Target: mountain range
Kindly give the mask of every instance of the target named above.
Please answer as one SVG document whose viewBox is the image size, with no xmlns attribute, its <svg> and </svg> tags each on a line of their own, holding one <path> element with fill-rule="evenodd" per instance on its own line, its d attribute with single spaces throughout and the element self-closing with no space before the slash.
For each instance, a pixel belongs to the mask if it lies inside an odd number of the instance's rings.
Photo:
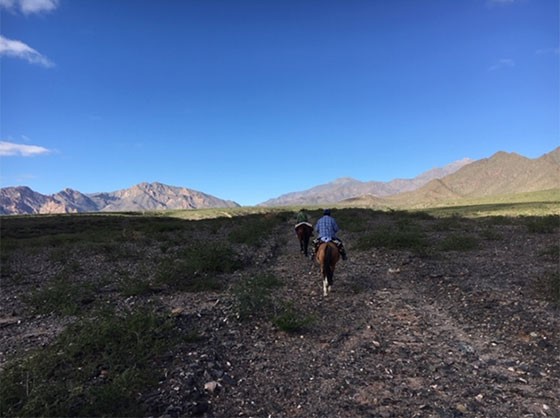
<svg viewBox="0 0 560 418">
<path fill-rule="evenodd" d="M 388 182 L 374 181 L 363 182 L 352 178 L 341 178 L 329 183 L 317 186 L 307 190 L 289 193 L 266 201 L 260 204 L 264 206 L 306 205 L 318 204 L 329 204 L 365 195 L 371 195 L 381 197 L 389 196 L 418 189 L 432 180 L 442 178 L 475 161 L 473 159 L 466 158 L 447 165 L 441 168 L 435 168 L 423 173 L 412 179 L 395 179 Z"/>
<path fill-rule="evenodd" d="M 432 180 L 423 186 L 414 190 L 382 198 L 376 198 L 376 203 L 383 206 L 417 208 L 435 206 L 454 203 L 460 204 L 461 200 L 477 198 L 496 197 L 500 196 L 556 189 L 560 189 L 560 146 L 554 150 L 536 159 L 530 159 L 515 153 L 498 152 L 489 158 L 482 159 L 466 165 L 453 173 L 441 178 Z M 354 199 L 354 204 L 362 204 L 369 199 L 371 204 L 371 197 L 361 196 Z"/>
<path fill-rule="evenodd" d="M 240 205 L 235 202 L 221 199 L 198 191 L 180 187 L 170 186 L 155 182 L 153 183 L 141 183 L 130 188 L 116 191 L 90 194 L 84 194 L 75 190 L 67 189 L 52 195 L 43 195 L 25 186 L 0 188 L 0 214 L 37 214 L 60 213 L 99 212 L 145 211 L 176 209 L 191 209 L 237 207 Z"/>
<path fill-rule="evenodd" d="M 364 182 L 350 178 L 343 178 L 303 191 L 289 193 L 263 202 L 259 206 L 281 206 L 335 204 L 362 206 L 401 207 L 426 207 L 466 199 L 530 192 L 560 188 L 560 146 L 554 150 L 536 159 L 530 159 L 515 153 L 499 152 L 488 158 L 477 160 L 464 159 L 439 168 L 432 169 L 412 179 L 395 179 L 388 182 L 370 181 Z M 52 195 L 44 195 L 24 186 L 0 188 L 0 215 L 94 212 L 149 211 L 158 210 L 239 207 L 238 203 L 222 199 L 194 190 L 157 183 L 141 183 L 130 188 L 112 192 L 85 194 L 69 188 Z"/>
</svg>

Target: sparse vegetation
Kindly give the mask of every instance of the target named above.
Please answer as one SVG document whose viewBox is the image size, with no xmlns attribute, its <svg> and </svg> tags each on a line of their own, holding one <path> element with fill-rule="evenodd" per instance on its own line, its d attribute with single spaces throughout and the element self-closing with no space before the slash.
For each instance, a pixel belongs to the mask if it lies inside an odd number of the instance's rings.
<svg viewBox="0 0 560 418">
<path fill-rule="evenodd" d="M 550 301 L 556 308 L 560 308 L 560 271 L 549 271 L 537 280 L 537 289 L 539 294 L 542 298 Z"/>
<path fill-rule="evenodd" d="M 526 223 L 529 232 L 534 233 L 554 233 L 560 226 L 560 216 L 549 215 L 544 217 L 533 217 L 527 218 Z"/>
<path fill-rule="evenodd" d="M 176 290 L 199 291 L 215 290 L 223 288 L 224 283 L 215 276 L 220 274 L 232 272 L 244 266 L 232 246 L 223 242 L 211 243 L 193 242 L 175 257 L 167 256 L 158 264 L 156 275 L 156 282 L 168 286 Z"/>
<path fill-rule="evenodd" d="M 338 224 L 343 226 L 344 231 L 355 232 L 362 232 L 368 228 L 368 224 L 378 216 L 380 212 L 371 210 L 347 209 L 341 209 L 332 214 L 336 219 Z M 322 216 L 322 212 L 316 213 L 317 219 Z"/>
<path fill-rule="evenodd" d="M 494 228 L 491 226 L 487 226 L 487 227 L 483 229 L 480 233 L 481 237 L 486 240 L 493 241 L 498 241 L 502 239 L 502 235 Z"/>
<path fill-rule="evenodd" d="M 33 291 L 28 295 L 24 295 L 24 299 L 35 313 L 49 314 L 53 313 L 61 315 L 76 315 L 83 311 L 84 306 L 89 305 L 95 298 L 95 289 L 90 285 L 81 284 L 73 281 L 69 275 L 62 273 L 47 282 L 42 288 Z"/>
<path fill-rule="evenodd" d="M 232 291 L 235 299 L 235 308 L 237 317 L 241 320 L 245 320 L 257 315 L 263 317 L 268 317 L 274 313 L 275 306 L 275 302 L 272 294 L 272 290 L 278 287 L 282 286 L 282 282 L 274 276 L 266 274 L 251 277 L 238 283 L 234 286 Z"/>
<path fill-rule="evenodd" d="M 447 236 L 439 243 L 438 248 L 443 251 L 468 251 L 477 249 L 479 246 L 479 242 L 477 238 L 471 235 L 463 234 L 452 234 Z"/>
<path fill-rule="evenodd" d="M 425 233 L 419 226 L 405 219 L 399 222 L 395 225 L 384 225 L 376 227 L 373 231 L 363 234 L 352 248 L 360 250 L 367 250 L 373 248 L 406 249 L 421 253 L 426 252 L 429 246 Z"/>
<path fill-rule="evenodd" d="M 264 237 L 268 236 L 272 230 L 280 224 L 284 220 L 285 214 L 274 214 L 270 213 L 263 216 L 255 215 L 248 216 L 237 220 L 237 225 L 229 234 L 229 238 L 232 243 L 249 245 L 255 247 L 259 245 Z"/>
<path fill-rule="evenodd" d="M 342 229 L 341 237 L 349 250 L 349 261 L 338 264 L 332 297 L 322 298 L 317 266 L 300 256 L 293 232 L 293 213 L 276 210 L 268 214 L 187 221 L 177 212 L 172 216 L 100 215 L 52 216 L 2 219 L 2 290 L 6 293 L 1 330 L 20 345 L 16 345 L 3 336 L 1 358 L 0 416 L 184 416 L 199 415 L 226 416 L 230 413 L 260 416 L 264 410 L 237 401 L 258 392 L 267 403 L 276 396 L 283 399 L 293 386 L 305 398 L 304 409 L 316 398 L 304 390 L 316 393 L 335 379 L 354 376 L 359 391 L 346 387 L 344 396 L 369 396 L 366 383 L 383 368 L 397 370 L 386 383 L 389 391 L 414 393 L 417 382 L 409 379 L 448 356 L 456 363 L 449 375 L 444 371 L 439 379 L 453 393 L 456 375 L 488 399 L 495 392 L 480 385 L 480 375 L 472 376 L 472 360 L 450 345 L 459 338 L 476 339 L 462 332 L 483 325 L 484 341 L 503 341 L 495 350 L 489 345 L 487 355 L 497 362 L 507 356 L 527 363 L 550 362 L 557 349 L 552 338 L 557 322 L 552 306 L 560 307 L 559 247 L 554 238 L 558 217 L 489 217 L 475 219 L 458 214 L 442 218 L 420 212 L 337 209 L 334 214 Z M 411 345 L 398 345 L 409 330 L 419 351 L 412 354 L 419 364 L 407 364 L 404 372 L 400 360 L 410 355 Z M 550 397 L 550 374 L 543 378 L 535 373 L 528 384 Z M 356 415 L 380 412 L 356 401 L 350 405 Z M 442 345 L 441 337 L 456 324 L 461 332 Z M 444 405 L 447 399 L 433 392 L 423 394 Z M 411 397 L 406 411 L 421 406 L 419 397 Z M 216 397 L 204 388 L 213 380 L 218 386 Z M 520 325 L 535 333 L 519 337 Z M 489 405 L 477 401 L 476 406 L 487 413 Z M 452 416 L 458 411 L 442 408 L 443 413 Z M 317 220 L 322 211 L 314 210 L 309 214 Z M 287 412 L 281 406 L 266 413 Z M 522 415 L 525 402 L 513 412 Z M 482 368 L 482 379 L 493 379 Z M 526 244 L 531 242 L 531 256 L 527 255 Z M 504 381 L 504 390 L 515 390 Z"/>
<path fill-rule="evenodd" d="M 560 244 L 554 244 L 540 252 L 540 256 L 556 263 L 560 263 Z"/>
<path fill-rule="evenodd" d="M 171 321 L 160 316 L 149 310 L 141 310 L 118 315 L 110 311 L 100 312 L 93 318 L 76 323 L 65 330 L 51 346 L 10 363 L 2 373 L 2 384 L 0 388 L 0 412 L 2 416 L 140 416 L 144 414 L 143 406 L 138 402 L 138 394 L 147 391 L 157 383 L 161 371 L 157 365 L 158 357 L 173 347 L 178 338 Z"/>
<path fill-rule="evenodd" d="M 453 215 L 446 217 L 441 218 L 435 223 L 434 228 L 437 231 L 451 231 L 460 229 L 463 227 L 464 219 L 457 214 L 453 214 Z"/>
<path fill-rule="evenodd" d="M 154 289 L 153 283 L 146 274 L 142 275 L 142 274 L 131 276 L 128 272 L 124 272 L 120 274 L 119 281 L 119 290 L 122 296 L 126 297 L 146 295 L 152 293 Z"/>
<path fill-rule="evenodd" d="M 272 323 L 284 332 L 293 333 L 300 332 L 313 323 L 315 319 L 309 315 L 305 315 L 296 308 L 293 303 L 285 303 L 279 307 L 279 312 L 276 313 L 272 319 Z"/>
</svg>

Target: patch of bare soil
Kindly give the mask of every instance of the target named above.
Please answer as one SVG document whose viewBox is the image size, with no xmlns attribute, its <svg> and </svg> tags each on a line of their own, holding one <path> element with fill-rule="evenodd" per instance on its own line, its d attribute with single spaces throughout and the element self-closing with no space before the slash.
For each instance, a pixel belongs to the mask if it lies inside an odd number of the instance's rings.
<svg viewBox="0 0 560 418">
<path fill-rule="evenodd" d="M 287 222 L 254 268 L 233 273 L 232 282 L 263 272 L 271 273 L 285 284 L 274 291 L 276 295 L 315 320 L 299 333 L 286 333 L 259 317 L 243 321 L 236 320 L 232 292 L 159 294 L 151 297 L 174 313 L 177 325 L 186 332 L 195 328 L 200 334 L 200 340 L 183 345 L 169 356 L 158 390 L 141 395 L 153 416 L 268 417 L 560 417 L 560 312 L 535 292 L 536 282 L 550 271 L 558 271 L 557 262 L 538 255 L 558 241 L 556 234 L 530 234 L 518 225 L 496 225 L 502 239 L 484 241 L 477 250 L 440 252 L 428 257 L 401 250 L 376 249 L 365 251 L 352 250 L 352 244 L 359 233 L 342 233 L 350 259 L 338 263 L 331 295 L 323 298 L 318 266 L 301 255 L 291 223 Z M 19 295 L 9 291 L 3 294 L 0 327 L 0 358 L 49 343 L 69 320 L 46 316 L 24 316 Z M 120 303 L 142 303 L 137 297 Z"/>
</svg>

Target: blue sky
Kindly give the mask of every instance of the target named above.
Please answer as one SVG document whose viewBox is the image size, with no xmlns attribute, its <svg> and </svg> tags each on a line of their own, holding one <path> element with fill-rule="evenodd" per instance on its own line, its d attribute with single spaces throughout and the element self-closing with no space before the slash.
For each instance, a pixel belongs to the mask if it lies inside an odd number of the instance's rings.
<svg viewBox="0 0 560 418">
<path fill-rule="evenodd" d="M 285 193 L 303 190 L 346 176 L 365 181 L 408 178 L 463 158 L 482 159 L 502 150 L 536 158 L 560 146 L 559 63 L 559 1 L 553 0 L 33 0 L 0 0 L 1 115 L 0 138 L 0 178 L 2 187 L 24 185 L 48 195 L 68 187 L 87 193 L 120 190 L 145 181 L 187 187 L 250 206 Z"/>
</svg>

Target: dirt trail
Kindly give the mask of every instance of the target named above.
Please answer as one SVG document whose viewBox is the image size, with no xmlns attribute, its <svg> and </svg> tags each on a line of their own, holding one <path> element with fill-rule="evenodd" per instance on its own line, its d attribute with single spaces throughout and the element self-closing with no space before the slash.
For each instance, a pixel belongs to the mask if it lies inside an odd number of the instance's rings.
<svg viewBox="0 0 560 418">
<path fill-rule="evenodd" d="M 349 261 L 338 263 L 333 293 L 324 299 L 317 266 L 299 255 L 296 239 L 288 231 L 283 238 L 288 241 L 266 268 L 286 282 L 284 297 L 290 299 L 301 309 L 315 316 L 316 322 L 310 331 L 299 335 L 290 335 L 269 329 L 247 329 L 242 345 L 226 352 L 236 382 L 213 400 L 213 412 L 218 416 L 248 415 L 253 416 L 377 416 L 381 417 L 400 416 L 446 417 L 459 416 L 560 416 L 558 384 L 559 379 L 557 330 L 560 323 L 556 315 L 549 324 L 537 324 L 522 308 L 521 294 L 514 300 L 508 292 L 487 293 L 490 305 L 478 306 L 469 290 L 480 296 L 472 286 L 466 286 L 466 292 L 450 280 L 468 281 L 464 270 L 458 277 L 446 278 L 445 266 L 401 252 L 350 252 Z M 527 326 L 535 325 L 524 336 L 498 324 L 491 326 L 484 323 L 486 311 L 491 310 L 496 318 L 512 314 L 506 308 L 515 304 L 519 307 L 519 320 Z"/>
</svg>

